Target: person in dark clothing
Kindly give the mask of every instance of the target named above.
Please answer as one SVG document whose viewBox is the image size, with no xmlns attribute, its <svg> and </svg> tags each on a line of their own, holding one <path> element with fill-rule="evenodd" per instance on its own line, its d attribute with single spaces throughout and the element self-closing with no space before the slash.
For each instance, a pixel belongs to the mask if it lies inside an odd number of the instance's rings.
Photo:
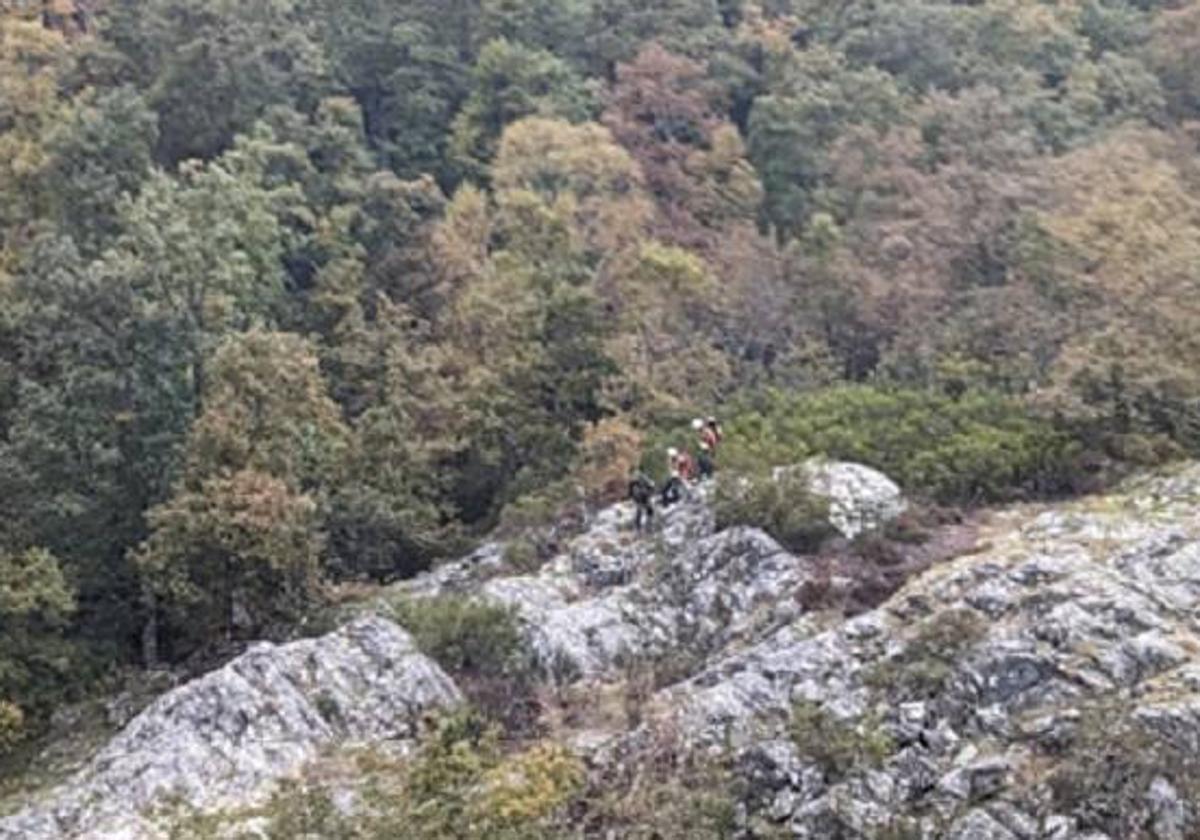
<svg viewBox="0 0 1200 840">
<path fill-rule="evenodd" d="M 652 497 L 655 489 L 652 481 L 643 473 L 637 472 L 632 477 L 629 484 L 629 497 L 634 503 L 636 508 L 635 529 L 640 532 L 653 522 L 654 512 Z"/>
<path fill-rule="evenodd" d="M 660 496 L 662 505 L 665 509 L 683 500 L 684 493 L 684 486 L 682 481 L 677 475 L 673 475 L 668 478 L 661 491 Z"/>
<path fill-rule="evenodd" d="M 672 447 L 667 450 L 668 477 L 661 491 L 661 505 L 666 508 L 683 500 L 686 494 L 686 487 L 685 482 L 691 480 L 693 472 L 692 459 L 688 453 Z"/>
</svg>

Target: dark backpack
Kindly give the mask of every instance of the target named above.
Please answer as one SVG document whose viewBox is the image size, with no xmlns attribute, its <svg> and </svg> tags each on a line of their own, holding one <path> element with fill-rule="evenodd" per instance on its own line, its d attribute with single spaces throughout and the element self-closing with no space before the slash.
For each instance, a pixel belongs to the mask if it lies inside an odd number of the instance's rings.
<svg viewBox="0 0 1200 840">
<path fill-rule="evenodd" d="M 650 481 L 644 476 L 638 476 L 630 482 L 629 489 L 629 496 L 635 503 L 644 504 L 649 501 L 653 493 L 654 488 Z"/>
</svg>

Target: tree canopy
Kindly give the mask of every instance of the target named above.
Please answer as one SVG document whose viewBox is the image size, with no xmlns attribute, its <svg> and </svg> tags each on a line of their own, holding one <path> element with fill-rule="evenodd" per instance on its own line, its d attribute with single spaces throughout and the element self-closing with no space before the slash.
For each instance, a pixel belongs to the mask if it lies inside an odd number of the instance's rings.
<svg viewBox="0 0 1200 840">
<path fill-rule="evenodd" d="M 1063 491 L 1082 465 L 1142 463 L 1200 449 L 1200 2 L 1136 0 L 668 0 L 115 0 L 63 3 L 48 14 L 0 13 L 0 633 L 0 723 L 35 725 L 71 688 L 69 663 L 129 664 L 145 649 L 179 660 L 215 644 L 286 633 L 340 581 L 408 577 L 528 511 L 611 497 L 626 470 L 698 413 L 738 412 L 738 427 L 762 436 L 745 457 L 828 450 L 897 468 L 909 491 L 954 504 Z M 951 441 L 921 438 L 939 416 L 956 418 Z M 834 435 L 838 423 L 878 430 L 878 435 Z"/>
</svg>

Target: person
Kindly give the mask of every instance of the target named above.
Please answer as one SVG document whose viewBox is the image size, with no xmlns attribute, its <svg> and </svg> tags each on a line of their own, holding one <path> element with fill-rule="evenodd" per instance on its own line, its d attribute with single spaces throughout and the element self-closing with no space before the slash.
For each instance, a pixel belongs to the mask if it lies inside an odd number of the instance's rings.
<svg viewBox="0 0 1200 840">
<path fill-rule="evenodd" d="M 661 502 L 664 508 L 669 507 L 683 499 L 685 487 L 684 483 L 688 468 L 688 461 L 685 453 L 681 453 L 678 449 L 672 447 L 667 449 L 668 467 L 669 475 L 661 491 Z"/>
<path fill-rule="evenodd" d="M 711 442 L 711 447 L 715 457 L 717 449 L 723 440 L 723 431 L 715 416 L 709 416 L 705 424 L 708 431 Z"/>
<path fill-rule="evenodd" d="M 697 418 L 692 421 L 692 427 L 698 438 L 697 470 L 699 479 L 711 478 L 715 471 L 715 450 L 718 441 L 716 435 L 703 419 Z"/>
<path fill-rule="evenodd" d="M 654 512 L 652 497 L 654 490 L 654 485 L 648 477 L 641 471 L 635 471 L 630 480 L 628 493 L 636 508 L 635 529 L 640 532 L 653 522 Z"/>
<path fill-rule="evenodd" d="M 697 472 L 695 461 L 687 449 L 675 450 L 675 455 L 672 467 L 674 472 L 683 483 L 690 483 L 696 480 Z"/>
</svg>

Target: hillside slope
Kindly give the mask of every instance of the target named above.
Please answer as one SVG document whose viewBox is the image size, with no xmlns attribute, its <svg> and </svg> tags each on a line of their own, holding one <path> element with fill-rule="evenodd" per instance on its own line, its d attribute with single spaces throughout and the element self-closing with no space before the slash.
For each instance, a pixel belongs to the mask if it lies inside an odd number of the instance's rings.
<svg viewBox="0 0 1200 840">
<path fill-rule="evenodd" d="M 461 704 L 459 689 L 387 617 L 386 603 L 456 591 L 512 605 L 521 618 L 525 642 L 546 682 L 586 686 L 595 704 L 639 662 L 675 661 L 676 678 L 649 699 L 639 720 L 627 729 L 587 715 L 561 725 L 554 736 L 580 754 L 594 780 L 618 777 L 651 753 L 667 730 L 690 749 L 726 755 L 741 778 L 736 833 L 744 837 L 1116 840 L 1187 840 L 1200 834 L 1200 766 L 1200 464 L 1137 480 L 1101 498 L 997 511 L 983 529 L 975 550 L 917 576 L 881 607 L 847 620 L 807 609 L 798 594 L 815 573 L 813 560 L 792 556 L 762 532 L 739 527 L 716 534 L 704 495 L 672 511 L 657 536 L 638 538 L 628 531 L 624 505 L 603 512 L 538 574 L 503 575 L 495 546 L 392 591 L 365 617 L 323 639 L 256 649 L 222 669 L 160 698 L 68 785 L 22 814 L 0 821 L 0 837 L 159 837 L 167 830 L 134 814 L 170 802 L 235 811 L 279 779 L 339 750 L 366 743 L 411 744 L 426 711 Z M 263 746 L 275 736 L 287 746 Z"/>
</svg>

